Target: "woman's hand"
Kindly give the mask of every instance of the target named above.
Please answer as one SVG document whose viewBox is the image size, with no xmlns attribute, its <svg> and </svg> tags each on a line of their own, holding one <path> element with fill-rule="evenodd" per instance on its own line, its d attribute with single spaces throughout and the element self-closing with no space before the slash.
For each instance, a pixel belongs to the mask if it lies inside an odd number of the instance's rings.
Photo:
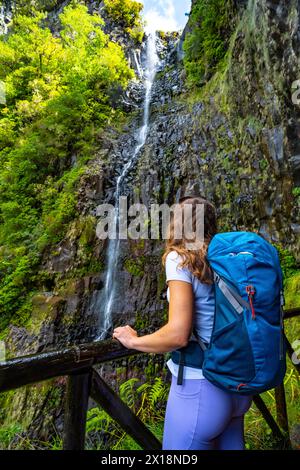
<svg viewBox="0 0 300 470">
<path fill-rule="evenodd" d="M 126 327 L 119 327 L 115 328 L 113 334 L 113 338 L 116 339 L 121 342 L 122 345 L 129 349 L 135 349 L 134 346 L 134 341 L 138 336 L 136 331 L 128 325 L 124 326 Z"/>
</svg>

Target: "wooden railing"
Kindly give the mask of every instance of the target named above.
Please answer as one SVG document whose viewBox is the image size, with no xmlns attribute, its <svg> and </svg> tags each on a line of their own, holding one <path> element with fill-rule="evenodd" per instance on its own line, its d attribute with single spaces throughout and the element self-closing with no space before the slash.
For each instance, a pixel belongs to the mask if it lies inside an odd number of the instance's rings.
<svg viewBox="0 0 300 470">
<path fill-rule="evenodd" d="M 52 351 L 20 357 L 0 363 L 0 392 L 6 391 L 60 376 L 68 376 L 66 395 L 63 440 L 63 449 L 68 450 L 83 450 L 85 443 L 85 432 L 88 403 L 88 398 L 92 397 L 141 447 L 148 450 L 156 450 L 161 449 L 161 444 L 145 425 L 107 384 L 93 366 L 106 362 L 144 353 L 124 348 L 117 340 L 104 341 L 71 346 L 60 351 Z M 288 417 L 285 396 L 284 384 L 280 384 L 275 390 L 277 422 L 271 414 L 260 395 L 254 396 L 254 402 L 268 424 L 275 438 L 280 440 L 282 447 L 290 447 Z M 286 319 L 300 315 L 300 308 L 285 310 L 284 317 Z M 294 351 L 286 336 L 287 353 L 291 359 Z M 300 373 L 300 365 L 294 363 L 296 370 Z"/>
</svg>

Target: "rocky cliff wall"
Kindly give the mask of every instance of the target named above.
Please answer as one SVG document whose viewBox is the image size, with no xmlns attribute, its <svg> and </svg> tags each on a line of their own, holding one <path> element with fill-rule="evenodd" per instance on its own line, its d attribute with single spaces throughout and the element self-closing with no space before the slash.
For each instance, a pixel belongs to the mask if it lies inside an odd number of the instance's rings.
<svg viewBox="0 0 300 470">
<path fill-rule="evenodd" d="M 172 204 L 185 189 L 195 189 L 214 202 L 218 210 L 220 230 L 255 230 L 273 242 L 289 248 L 299 260 L 300 206 L 299 186 L 300 182 L 299 105 L 292 102 L 292 83 L 299 79 L 300 41 L 299 3 L 295 0 L 288 1 L 250 0 L 237 3 L 237 21 L 223 65 L 213 77 L 197 91 L 191 91 L 186 84 L 185 70 L 178 54 L 178 36 L 172 34 L 161 37 L 160 55 L 163 63 L 158 73 L 153 91 L 149 135 L 137 161 L 126 182 L 126 193 L 132 202 L 138 201 L 148 205 L 152 202 Z M 72 224 L 65 240 L 46 255 L 41 268 L 44 277 L 39 295 L 35 296 L 31 327 L 11 327 L 6 341 L 12 355 L 39 351 L 75 342 L 92 340 L 97 333 L 100 299 L 103 292 L 105 273 L 105 252 L 107 245 L 94 235 L 97 222 L 96 209 L 99 203 L 113 201 L 116 178 L 133 151 L 136 130 L 140 124 L 143 87 L 141 81 L 135 81 L 119 99 L 129 114 L 123 129 L 107 129 L 98 153 L 80 182 L 78 202 L 81 217 Z M 130 323 L 141 333 L 154 330 L 165 321 L 167 305 L 163 295 L 165 290 L 164 273 L 160 263 L 163 246 L 162 242 L 143 240 L 137 243 L 122 241 L 116 297 L 112 316 L 114 325 Z M 29 425 L 28 437 L 48 439 L 52 425 L 60 432 L 62 420 L 61 398 L 63 391 L 63 382 L 53 407 L 57 413 L 45 420 L 42 410 L 47 408 L 52 387 L 40 396 L 40 405 L 36 406 L 36 389 L 20 391 L 9 401 L 16 420 L 25 417 Z M 124 377 L 160 374 L 164 368 L 164 356 L 149 356 L 142 359 L 135 359 L 105 366 L 101 371 L 113 385 Z M 110 32 L 125 45 L 129 60 L 134 64 L 133 48 L 143 60 L 144 43 L 139 47 L 126 44 L 126 39 L 118 27 Z M 81 271 L 87 249 L 98 263 L 83 275 Z"/>
</svg>

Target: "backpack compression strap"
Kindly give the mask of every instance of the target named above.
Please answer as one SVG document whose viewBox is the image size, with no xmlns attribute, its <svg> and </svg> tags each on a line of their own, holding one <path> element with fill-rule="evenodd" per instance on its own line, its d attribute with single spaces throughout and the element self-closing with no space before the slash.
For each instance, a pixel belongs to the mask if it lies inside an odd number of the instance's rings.
<svg viewBox="0 0 300 470">
<path fill-rule="evenodd" d="M 239 314 L 243 314 L 243 307 L 244 307 L 250 310 L 250 306 L 241 296 L 228 286 L 222 278 L 214 271 L 214 280 L 220 289 L 223 294 Z M 183 380 L 183 372 L 185 364 L 185 360 L 183 351 L 181 351 L 180 354 L 179 367 L 178 371 L 177 384 L 182 386 Z M 207 347 L 201 339 L 197 333 L 196 328 L 193 328 L 193 333 L 201 348 L 204 352 L 207 348 Z"/>
<path fill-rule="evenodd" d="M 223 294 L 239 314 L 243 314 L 243 307 L 248 308 L 246 309 L 250 310 L 250 306 L 248 302 L 247 302 L 235 291 L 230 287 L 227 284 L 214 270 L 214 280 Z"/>
</svg>

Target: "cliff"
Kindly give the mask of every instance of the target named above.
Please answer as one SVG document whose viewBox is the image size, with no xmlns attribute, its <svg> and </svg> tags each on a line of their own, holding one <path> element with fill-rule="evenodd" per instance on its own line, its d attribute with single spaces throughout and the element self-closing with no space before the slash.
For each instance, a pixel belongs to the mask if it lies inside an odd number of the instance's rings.
<svg viewBox="0 0 300 470">
<path fill-rule="evenodd" d="M 187 189 L 195 189 L 214 202 L 218 211 L 220 230 L 255 230 L 272 242 L 288 250 L 300 261 L 299 239 L 300 227 L 300 146 L 299 104 L 292 103 L 293 83 L 299 79 L 300 41 L 299 3 L 295 0 L 250 0 L 234 2 L 232 22 L 224 56 L 214 72 L 206 76 L 198 87 L 190 87 L 183 61 L 183 38 L 196 28 L 191 18 L 180 40 L 178 33 L 157 35 L 157 50 L 160 61 L 151 96 L 149 126 L 146 140 L 129 172 L 125 176 L 122 191 L 133 202 L 171 204 Z M 127 58 L 137 75 L 125 92 L 113 91 L 112 100 L 128 114 L 126 122 L 118 128 L 109 125 L 102 135 L 98 150 L 79 182 L 77 197 L 78 217 L 71 222 L 63 240 L 44 254 L 38 271 L 44 280 L 36 284 L 39 290 L 32 298 L 33 309 L 30 320 L 23 325 L 11 325 L 4 331 L 8 354 L 13 355 L 35 352 L 76 342 L 92 340 L 98 335 L 105 294 L 107 243 L 96 238 L 97 206 L 105 202 L 113 204 L 117 178 L 133 154 L 137 144 L 136 132 L 141 125 L 145 90 L 143 78 L 138 76 L 146 61 L 146 36 L 140 44 L 130 38 L 119 25 L 106 18 L 106 32 L 124 47 Z M 115 295 L 110 318 L 114 325 L 130 323 L 141 333 L 153 331 L 166 320 L 165 284 L 161 258 L 164 243 L 153 240 L 121 241 L 114 287 Z M 60 434 L 62 427 L 62 399 L 64 386 L 62 382 L 41 386 L 19 391 L 6 397 L 6 407 L 11 419 L 22 421 L 29 439 L 49 440 L 54 429 Z M 138 376 L 142 378 L 161 374 L 165 358 L 160 355 L 141 359 L 105 366 L 101 371 L 114 386 L 125 377 Z M 50 13 L 49 20 L 54 34 L 59 34 L 58 13 L 68 2 L 60 2 Z M 103 2 L 87 2 L 91 12 L 101 12 Z M 98 262 L 86 267 L 86 256 Z"/>
</svg>

